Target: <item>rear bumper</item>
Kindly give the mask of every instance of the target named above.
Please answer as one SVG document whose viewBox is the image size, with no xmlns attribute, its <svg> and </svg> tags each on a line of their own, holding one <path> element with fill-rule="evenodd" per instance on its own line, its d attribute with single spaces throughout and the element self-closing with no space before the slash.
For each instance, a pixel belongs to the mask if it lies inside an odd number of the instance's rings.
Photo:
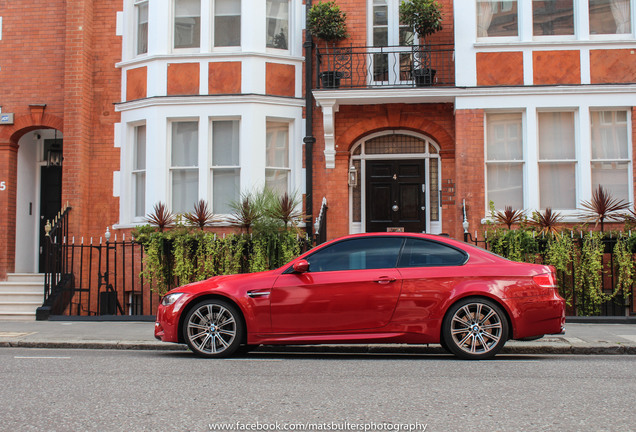
<svg viewBox="0 0 636 432">
<path fill-rule="evenodd" d="M 518 339 L 549 334 L 555 334 L 562 333 L 565 327 L 565 300 L 556 294 L 548 299 L 543 297 L 520 299 L 515 299 L 515 309 L 514 313 L 515 325 L 513 338 Z"/>
</svg>

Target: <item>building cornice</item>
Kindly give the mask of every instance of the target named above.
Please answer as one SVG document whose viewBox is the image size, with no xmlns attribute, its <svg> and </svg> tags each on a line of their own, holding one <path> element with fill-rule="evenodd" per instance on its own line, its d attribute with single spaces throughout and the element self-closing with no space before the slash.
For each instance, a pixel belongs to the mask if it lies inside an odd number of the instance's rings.
<svg viewBox="0 0 636 432">
<path fill-rule="evenodd" d="M 305 101 L 301 98 L 274 96 L 254 94 L 238 94 L 236 95 L 203 95 L 181 96 L 159 96 L 118 103 L 115 104 L 115 112 L 121 112 L 149 107 L 168 106 L 199 105 L 232 104 L 256 104 L 286 106 L 304 107 Z"/>
<path fill-rule="evenodd" d="M 149 64 L 155 62 L 170 62 L 174 63 L 206 60 L 215 61 L 220 61 L 229 59 L 234 60 L 239 60 L 249 58 L 263 58 L 267 60 L 274 60 L 280 62 L 296 63 L 300 62 L 304 62 L 304 58 L 302 57 L 269 53 L 255 52 L 244 52 L 238 51 L 236 52 L 191 53 L 184 53 L 166 54 L 142 56 L 127 60 L 122 61 L 115 64 L 116 68 L 132 68 Z"/>
</svg>

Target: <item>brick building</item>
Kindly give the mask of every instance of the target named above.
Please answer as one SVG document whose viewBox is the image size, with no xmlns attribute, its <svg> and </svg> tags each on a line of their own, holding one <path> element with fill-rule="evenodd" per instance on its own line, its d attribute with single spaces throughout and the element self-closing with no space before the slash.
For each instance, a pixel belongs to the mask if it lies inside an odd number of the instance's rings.
<svg viewBox="0 0 636 432">
<path fill-rule="evenodd" d="M 399 22 L 399 0 L 337 0 L 346 13 L 350 37 L 329 50 L 318 40 L 309 54 L 304 40 L 305 2 L 298 0 L 69 0 L 62 2 L 33 0 L 3 3 L 0 12 L 0 204 L 0 278 L 11 272 L 38 273 L 43 224 L 68 203 L 71 236 L 100 237 L 108 226 L 114 233 L 129 232 L 161 200 L 175 212 L 189 211 L 196 199 L 206 199 L 216 214 L 228 214 L 228 203 L 242 192 L 265 186 L 306 195 L 309 213 L 316 219 L 323 197 L 327 202 L 327 238 L 351 233 L 392 229 L 462 235 L 464 200 L 471 232 L 479 229 L 492 200 L 498 209 L 506 205 L 531 210 L 553 207 L 569 218 L 600 183 L 617 197 L 633 202 L 635 193 L 636 7 L 633 0 L 578 0 L 540 1 L 443 0 L 443 30 L 421 41 Z M 324 72 L 336 72 L 340 85 L 328 81 Z M 311 82 L 310 98 L 305 91 L 309 78 Z"/>
</svg>

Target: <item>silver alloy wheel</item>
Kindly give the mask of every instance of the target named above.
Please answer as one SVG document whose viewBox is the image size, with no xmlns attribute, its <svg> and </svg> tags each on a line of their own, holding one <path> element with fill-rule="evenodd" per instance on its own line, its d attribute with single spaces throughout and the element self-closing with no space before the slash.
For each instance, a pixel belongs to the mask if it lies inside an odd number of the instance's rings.
<svg viewBox="0 0 636 432">
<path fill-rule="evenodd" d="M 497 311 L 489 305 L 481 302 L 472 302 L 464 305 L 458 308 L 453 315 L 450 324 L 450 335 L 452 339 L 452 343 L 462 351 L 472 356 L 487 354 L 498 346 L 502 341 L 504 330 L 502 319 L 498 311 Z"/>
<path fill-rule="evenodd" d="M 200 353 L 206 355 L 219 355 L 226 351 L 232 345 L 236 338 L 238 329 L 237 319 L 229 309 L 218 303 L 205 303 L 196 307 L 189 315 L 186 325 L 186 336 L 191 347 Z"/>
</svg>

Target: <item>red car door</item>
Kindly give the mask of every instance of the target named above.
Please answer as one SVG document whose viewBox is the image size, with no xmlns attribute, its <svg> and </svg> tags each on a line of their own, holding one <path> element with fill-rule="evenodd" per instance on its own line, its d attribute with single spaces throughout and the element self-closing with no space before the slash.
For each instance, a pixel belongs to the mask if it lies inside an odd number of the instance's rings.
<svg viewBox="0 0 636 432">
<path fill-rule="evenodd" d="M 276 280 L 270 297 L 271 303 L 272 331 L 276 333 L 334 332 L 382 328 L 390 321 L 396 306 L 400 293 L 402 281 L 399 273 L 395 267 L 403 238 L 395 237 L 378 237 L 347 240 L 333 244 L 308 257 L 309 271 L 304 273 L 284 273 Z"/>
</svg>

